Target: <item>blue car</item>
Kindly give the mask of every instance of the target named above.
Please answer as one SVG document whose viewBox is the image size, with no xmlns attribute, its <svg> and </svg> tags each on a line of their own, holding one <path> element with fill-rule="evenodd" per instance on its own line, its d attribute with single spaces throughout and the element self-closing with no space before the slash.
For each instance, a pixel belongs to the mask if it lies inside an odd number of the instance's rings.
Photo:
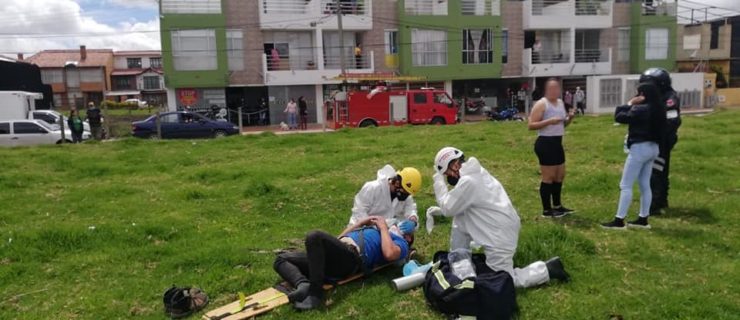
<svg viewBox="0 0 740 320">
<path fill-rule="evenodd" d="M 196 113 L 184 111 L 161 113 L 160 118 L 162 138 L 167 139 L 215 138 L 238 134 L 240 131 L 237 126 L 225 121 L 215 121 Z M 134 137 L 155 139 L 158 138 L 156 124 L 156 114 L 144 120 L 132 123 L 132 134 Z"/>
</svg>

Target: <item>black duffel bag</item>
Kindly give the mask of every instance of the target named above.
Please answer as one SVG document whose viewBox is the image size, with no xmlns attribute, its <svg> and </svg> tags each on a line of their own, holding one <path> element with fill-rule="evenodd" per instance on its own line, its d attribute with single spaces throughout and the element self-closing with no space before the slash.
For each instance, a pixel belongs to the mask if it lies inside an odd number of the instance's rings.
<svg viewBox="0 0 740 320">
<path fill-rule="evenodd" d="M 485 256 L 481 254 L 472 254 L 472 261 L 476 269 L 477 277 L 467 279 L 460 279 L 453 274 L 448 258 L 448 251 L 439 251 L 434 255 L 432 268 L 427 272 L 423 288 L 426 301 L 433 309 L 451 317 L 466 316 L 474 316 L 479 320 L 509 320 L 516 317 L 517 311 L 516 294 L 513 281 L 509 273 L 502 271 L 496 272 L 490 269 L 485 263 Z"/>
</svg>

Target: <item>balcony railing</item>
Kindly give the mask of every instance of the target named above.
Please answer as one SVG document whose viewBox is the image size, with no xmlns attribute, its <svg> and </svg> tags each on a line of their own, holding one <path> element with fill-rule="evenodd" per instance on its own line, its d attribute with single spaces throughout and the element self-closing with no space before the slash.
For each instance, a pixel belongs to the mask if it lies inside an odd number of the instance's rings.
<svg viewBox="0 0 740 320">
<path fill-rule="evenodd" d="M 552 6 L 558 5 L 557 11 L 565 11 L 568 9 L 568 5 L 567 1 L 557 0 L 532 0 L 532 5 L 531 9 L 532 15 L 544 15 L 546 12 L 546 8 Z M 565 14 L 565 12 L 558 12 L 561 14 Z"/>
<path fill-rule="evenodd" d="M 366 0 L 341 0 L 338 7 L 335 0 L 262 0 L 263 14 L 306 14 L 314 12 L 318 14 L 336 14 L 339 8 L 344 15 L 364 15 L 367 10 Z M 317 5 L 321 8 L 317 10 Z"/>
<path fill-rule="evenodd" d="M 317 63 L 313 55 L 301 55 L 297 56 L 295 55 L 291 56 L 287 55 L 277 56 L 267 55 L 267 71 L 305 70 L 314 70 L 318 68 Z"/>
<path fill-rule="evenodd" d="M 447 0 L 405 0 L 405 13 L 408 15 L 448 15 L 448 4 Z"/>
<path fill-rule="evenodd" d="M 366 11 L 366 6 L 365 1 L 361 0 L 340 0 L 339 8 L 343 14 L 348 15 L 364 15 Z M 332 0 L 322 0 L 321 6 L 323 14 L 337 14 L 337 6 L 336 1 Z"/>
<path fill-rule="evenodd" d="M 309 12 L 310 5 L 313 0 L 309 1 L 297 0 L 263 0 L 263 14 L 304 14 Z"/>
<path fill-rule="evenodd" d="M 675 1 L 667 0 L 643 0 L 641 5 L 642 9 L 642 15 L 649 16 L 676 16 L 677 12 L 677 4 Z"/>
<path fill-rule="evenodd" d="M 345 68 L 348 69 L 370 69 L 372 65 L 372 59 L 370 54 L 364 54 L 360 56 L 345 54 L 344 58 Z M 341 69 L 341 58 L 339 54 L 328 54 L 324 56 L 324 65 L 325 69 Z"/>
<path fill-rule="evenodd" d="M 461 11 L 462 15 L 475 15 L 479 16 L 490 15 L 500 15 L 500 0 L 462 0 L 461 5 Z"/>
<path fill-rule="evenodd" d="M 570 63 L 570 53 L 566 51 L 549 51 L 545 50 L 545 51 L 536 52 L 532 52 L 532 64 L 541 64 L 564 63 Z"/>
<path fill-rule="evenodd" d="M 607 0 L 575 0 L 575 14 L 579 16 L 586 15 L 597 15 L 602 16 L 609 15 L 611 7 L 611 1 Z"/>
<path fill-rule="evenodd" d="M 574 53 L 575 61 L 576 63 L 599 62 L 609 62 L 609 49 L 576 49 Z"/>
</svg>

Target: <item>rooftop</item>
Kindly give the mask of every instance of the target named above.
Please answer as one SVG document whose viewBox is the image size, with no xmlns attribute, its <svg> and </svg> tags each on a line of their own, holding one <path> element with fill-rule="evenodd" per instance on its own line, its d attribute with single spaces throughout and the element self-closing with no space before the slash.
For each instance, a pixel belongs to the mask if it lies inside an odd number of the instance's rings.
<svg viewBox="0 0 740 320">
<path fill-rule="evenodd" d="M 86 49 L 86 58 L 82 59 L 80 49 L 71 49 L 69 50 L 45 50 L 25 59 L 24 61 L 30 63 L 35 64 L 42 68 L 61 68 L 71 62 L 77 62 L 77 67 L 95 67 L 106 66 L 111 60 L 113 56 L 113 50 L 109 49 Z"/>
</svg>

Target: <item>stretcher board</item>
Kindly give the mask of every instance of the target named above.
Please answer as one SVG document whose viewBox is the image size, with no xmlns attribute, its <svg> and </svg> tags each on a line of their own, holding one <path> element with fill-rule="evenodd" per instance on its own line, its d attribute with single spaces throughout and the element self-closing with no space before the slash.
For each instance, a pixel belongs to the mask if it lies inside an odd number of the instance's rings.
<svg viewBox="0 0 740 320">
<path fill-rule="evenodd" d="M 274 287 L 272 287 L 246 297 L 242 297 L 238 300 L 208 312 L 202 316 L 202 320 L 240 320 L 252 318 L 289 303 L 287 295 Z M 364 273 L 359 273 L 339 281 L 335 285 L 342 285 L 364 277 Z M 373 268 L 373 273 L 395 264 L 394 262 Z M 331 284 L 325 284 L 324 289 L 328 291 L 335 287 Z M 289 287 L 286 283 L 281 283 L 280 286 Z M 413 255 L 415 251 L 414 249 L 409 256 Z"/>
</svg>

